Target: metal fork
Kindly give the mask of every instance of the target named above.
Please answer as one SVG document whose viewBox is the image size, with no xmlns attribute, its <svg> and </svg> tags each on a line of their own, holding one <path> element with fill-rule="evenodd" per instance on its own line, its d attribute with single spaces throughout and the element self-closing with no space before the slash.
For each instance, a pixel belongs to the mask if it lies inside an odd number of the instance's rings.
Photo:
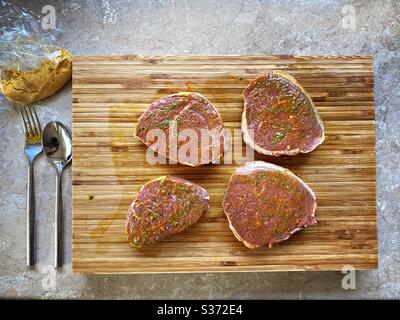
<svg viewBox="0 0 400 320">
<path fill-rule="evenodd" d="M 17 106 L 22 117 L 25 136 L 25 141 L 24 152 L 28 160 L 29 165 L 28 170 L 27 202 L 27 265 L 30 266 L 34 265 L 35 261 L 34 246 L 35 213 L 34 188 L 34 184 L 33 163 L 35 159 L 42 151 L 42 144 L 41 140 L 42 136 L 42 130 L 39 119 L 33 106 Z"/>
</svg>

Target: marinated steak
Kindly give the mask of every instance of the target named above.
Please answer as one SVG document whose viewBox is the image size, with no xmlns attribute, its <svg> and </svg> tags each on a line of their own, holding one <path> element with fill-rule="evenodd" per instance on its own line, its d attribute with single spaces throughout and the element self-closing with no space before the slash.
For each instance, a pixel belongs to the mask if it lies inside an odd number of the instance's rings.
<svg viewBox="0 0 400 320">
<path fill-rule="evenodd" d="M 212 162 L 217 162 L 222 156 L 224 152 L 227 140 L 224 128 L 220 115 L 214 106 L 203 96 L 198 93 L 192 92 L 180 92 L 163 98 L 152 103 L 139 119 L 135 135 L 145 144 L 153 150 L 158 152 L 165 157 L 180 163 L 191 166 L 198 166 Z M 155 138 L 152 129 L 161 129 L 164 133 L 166 138 L 164 151 L 160 147 L 159 138 Z M 189 152 L 188 143 L 192 143 L 193 148 Z M 176 145 L 171 142 L 176 140 Z"/>
<path fill-rule="evenodd" d="M 129 209 L 126 222 L 128 240 L 133 247 L 139 248 L 148 243 L 159 241 L 170 235 L 178 233 L 184 230 L 191 225 L 198 221 L 201 216 L 208 210 L 209 204 L 209 196 L 206 190 L 199 186 L 182 178 L 163 176 L 146 183 L 141 189 Z"/>
<path fill-rule="evenodd" d="M 303 181 L 287 169 L 262 161 L 249 162 L 238 168 L 231 178 L 223 202 L 224 211 L 229 221 L 230 227 L 236 238 L 250 248 L 255 248 L 263 246 L 269 246 L 287 239 L 298 230 L 317 223 L 314 214 L 317 206 L 315 194 Z"/>
<path fill-rule="evenodd" d="M 302 153 L 307 153 L 313 150 L 324 141 L 324 126 L 315 106 L 311 98 L 300 84 L 291 76 L 285 72 L 277 71 L 259 77 L 250 83 L 243 93 L 244 99 L 244 110 L 242 116 L 242 128 L 244 141 L 255 150 L 260 153 L 273 156 L 287 155 L 292 156 Z"/>
</svg>

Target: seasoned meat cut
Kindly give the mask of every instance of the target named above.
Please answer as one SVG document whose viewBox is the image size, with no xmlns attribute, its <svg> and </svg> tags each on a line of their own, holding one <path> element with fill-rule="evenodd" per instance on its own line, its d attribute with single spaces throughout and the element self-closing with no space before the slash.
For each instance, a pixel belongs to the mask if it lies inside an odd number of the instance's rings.
<svg viewBox="0 0 400 320">
<path fill-rule="evenodd" d="M 281 71 L 276 71 L 259 77 L 250 83 L 243 93 L 244 99 L 244 110 L 242 116 L 242 128 L 244 141 L 255 150 L 260 153 L 272 156 L 276 156 L 287 155 L 292 156 L 302 153 L 307 153 L 312 151 L 324 141 L 324 126 L 316 108 L 311 98 L 304 89 L 293 77 L 286 73 Z"/>
<path fill-rule="evenodd" d="M 222 156 L 226 148 L 227 140 L 222 120 L 218 112 L 211 102 L 199 93 L 191 92 L 182 92 L 164 97 L 159 100 L 153 102 L 145 112 L 140 116 L 136 129 L 136 137 L 153 150 L 158 152 L 165 157 L 180 163 L 191 166 L 198 166 L 212 162 L 217 162 Z M 153 129 L 161 129 L 165 135 L 165 151 L 160 147 L 159 138 L 155 138 L 151 131 Z M 188 143 L 192 143 L 195 147 L 189 150 Z M 170 143 L 176 140 L 176 144 Z"/>
<path fill-rule="evenodd" d="M 250 248 L 255 248 L 263 246 L 269 246 L 287 239 L 298 230 L 317 223 L 314 214 L 317 206 L 315 194 L 303 181 L 288 170 L 273 164 L 261 161 L 249 162 L 238 168 L 231 178 L 223 202 L 223 208 L 229 221 L 230 227 L 237 239 Z"/>
<path fill-rule="evenodd" d="M 148 243 L 159 241 L 170 235 L 178 233 L 182 231 L 199 220 L 199 218 L 209 209 L 209 196 L 206 190 L 199 186 L 187 180 L 175 177 L 169 177 L 163 176 L 146 183 L 141 189 L 129 209 L 126 222 L 128 240 L 133 247 L 139 248 Z"/>
</svg>

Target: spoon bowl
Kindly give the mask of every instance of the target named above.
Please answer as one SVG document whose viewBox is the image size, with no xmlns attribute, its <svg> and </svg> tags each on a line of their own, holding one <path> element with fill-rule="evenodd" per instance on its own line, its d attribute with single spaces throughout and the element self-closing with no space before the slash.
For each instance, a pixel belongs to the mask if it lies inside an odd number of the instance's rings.
<svg viewBox="0 0 400 320">
<path fill-rule="evenodd" d="M 61 170 L 68 165 L 72 158 L 72 139 L 70 130 L 65 126 L 61 123 L 57 121 L 50 121 L 44 128 L 42 138 L 43 149 L 46 156 L 49 161 L 55 166 L 57 170 Z"/>
</svg>

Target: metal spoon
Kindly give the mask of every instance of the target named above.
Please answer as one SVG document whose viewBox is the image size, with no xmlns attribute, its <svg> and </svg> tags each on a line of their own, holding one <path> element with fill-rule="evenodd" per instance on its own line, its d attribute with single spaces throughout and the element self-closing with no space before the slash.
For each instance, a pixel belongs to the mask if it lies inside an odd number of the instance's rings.
<svg viewBox="0 0 400 320">
<path fill-rule="evenodd" d="M 49 161 L 56 169 L 56 190 L 55 213 L 55 268 L 61 267 L 62 263 L 62 236 L 61 232 L 62 218 L 62 206 L 61 183 L 61 179 L 63 170 L 70 162 L 72 158 L 72 139 L 70 130 L 60 122 L 52 121 L 47 123 L 43 130 L 42 139 L 43 149 L 46 156 Z"/>
</svg>

